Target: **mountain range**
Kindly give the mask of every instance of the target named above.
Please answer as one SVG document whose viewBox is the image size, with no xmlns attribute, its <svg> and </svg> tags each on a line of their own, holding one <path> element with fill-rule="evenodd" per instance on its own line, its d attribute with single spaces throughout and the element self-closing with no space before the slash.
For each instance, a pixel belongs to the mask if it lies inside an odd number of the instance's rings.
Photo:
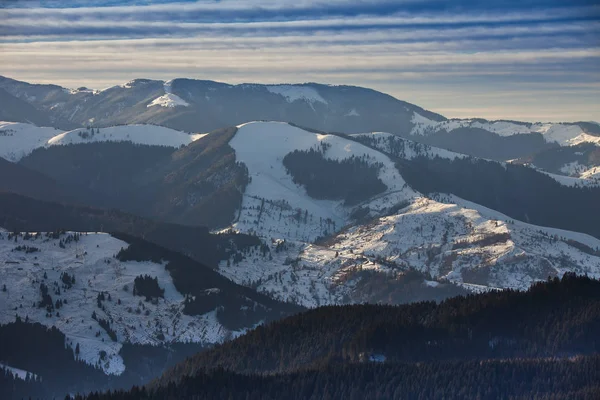
<svg viewBox="0 0 600 400">
<path fill-rule="evenodd" d="M 388 95 L 365 88 L 316 84 L 240 85 L 185 79 L 162 81 L 139 79 L 103 90 L 31 84 L 0 77 L 0 226 L 0 285 L 0 339 L 22 334 L 47 345 L 52 356 L 67 360 L 76 380 L 53 370 L 51 357 L 19 348 L 0 351 L 0 369 L 29 376 L 24 388 L 9 394 L 22 397 L 43 378 L 52 396 L 144 384 L 191 354 L 235 338 L 260 334 L 263 325 L 311 308 L 327 313 L 329 308 L 367 303 L 385 305 L 439 301 L 461 295 L 480 294 L 484 300 L 506 289 L 525 291 L 538 282 L 575 274 L 600 279 L 600 263 L 600 125 L 592 122 L 548 123 L 449 119 Z M 263 373 L 263 368 L 240 368 L 216 361 L 210 352 L 201 352 L 192 372 L 220 365 L 234 374 Z M 325 345 L 322 349 L 353 363 L 374 349 L 357 346 L 350 352 Z M 268 373 L 300 373 L 296 370 L 269 369 Z M 312 369 L 321 359 L 306 360 Z"/>
</svg>

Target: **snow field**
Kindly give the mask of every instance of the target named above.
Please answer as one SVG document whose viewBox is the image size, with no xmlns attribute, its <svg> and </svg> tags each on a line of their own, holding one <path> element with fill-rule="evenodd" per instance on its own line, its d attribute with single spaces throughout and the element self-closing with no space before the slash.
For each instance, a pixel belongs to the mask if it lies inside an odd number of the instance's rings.
<svg viewBox="0 0 600 400">
<path fill-rule="evenodd" d="M 164 265 L 150 262 L 121 262 L 113 257 L 122 249 L 129 245 L 107 234 L 95 233 L 81 234 L 79 242 L 66 243 L 62 249 L 59 240 L 67 238 L 69 232 L 58 239 L 51 239 L 42 234 L 36 239 L 23 240 L 22 236 L 18 238 L 16 244 L 4 231 L 0 240 L 0 282 L 8 288 L 6 292 L 0 291 L 0 325 L 14 321 L 16 315 L 49 326 L 55 326 L 66 335 L 67 343 L 74 350 L 79 343 L 80 350 L 79 357 L 89 364 L 102 369 L 107 374 L 121 374 L 126 367 L 119 353 L 123 343 L 159 345 L 172 342 L 190 342 L 210 344 L 221 342 L 229 332 L 219 324 L 214 311 L 200 316 L 183 315 L 183 304 L 184 296 L 177 291 L 169 274 Z M 165 289 L 164 299 L 159 299 L 157 303 L 146 302 L 144 297 L 133 296 L 134 278 L 146 274 L 157 278 L 161 288 Z M 66 302 L 48 316 L 47 309 L 32 305 L 41 300 L 40 287 L 42 283 L 46 285 L 54 303 L 59 299 Z M 95 312 L 96 318 L 108 320 L 117 337 L 116 343 L 92 316 Z M 75 284 L 70 288 L 65 287 L 60 278 L 62 272 L 75 276 Z M 40 250 L 30 253 L 14 250 L 18 245 L 35 247 Z M 98 296 L 104 292 L 105 300 L 101 302 L 102 308 L 98 307 Z M 105 358 L 101 359 L 100 352 L 106 352 Z M 242 332 L 232 332 L 234 337 Z"/>
</svg>

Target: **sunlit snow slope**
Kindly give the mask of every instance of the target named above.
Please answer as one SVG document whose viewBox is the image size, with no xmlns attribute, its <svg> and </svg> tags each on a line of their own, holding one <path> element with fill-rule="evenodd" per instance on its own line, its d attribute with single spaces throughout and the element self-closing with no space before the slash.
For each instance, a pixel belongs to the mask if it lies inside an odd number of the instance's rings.
<svg viewBox="0 0 600 400">
<path fill-rule="evenodd" d="M 244 193 L 242 207 L 234 227 L 241 232 L 254 232 L 265 238 L 277 238 L 310 241 L 339 230 L 350 221 L 349 217 L 354 207 L 344 206 L 343 201 L 319 200 L 310 197 L 302 186 L 295 184 L 282 163 L 283 158 L 289 153 L 295 150 L 307 150 L 320 147 L 323 142 L 330 145 L 324 155 L 327 159 L 340 160 L 355 156 L 367 155 L 369 162 L 383 164 L 379 172 L 379 178 L 387 187 L 387 191 L 358 206 L 368 206 L 372 213 L 376 215 L 386 209 L 416 196 L 415 192 L 407 186 L 390 159 L 381 153 L 356 142 L 338 136 L 312 133 L 285 123 L 273 122 L 254 122 L 239 126 L 238 131 L 230 143 L 236 153 L 236 161 L 244 163 L 249 171 L 250 181 Z M 303 218 L 296 218 L 300 213 Z"/>
<path fill-rule="evenodd" d="M 527 289 L 534 281 L 547 279 L 548 276 L 560 276 L 568 270 L 600 278 L 600 241 L 588 235 L 527 224 L 450 195 L 443 195 L 437 201 L 419 197 L 409 206 L 391 215 L 374 219 L 369 223 L 350 227 L 323 243 L 316 244 L 288 241 L 276 241 L 270 244 L 272 252 L 264 257 L 258 250 L 251 253 L 242 261 L 231 260 L 221 263 L 219 271 L 237 282 L 246 284 L 279 298 L 309 306 L 370 301 L 390 301 L 375 290 L 367 291 L 365 283 L 378 275 L 379 290 L 383 290 L 384 283 L 392 285 L 407 270 L 417 270 L 431 277 L 432 281 L 423 280 L 422 285 L 456 284 L 472 292 L 497 288 Z"/>
</svg>

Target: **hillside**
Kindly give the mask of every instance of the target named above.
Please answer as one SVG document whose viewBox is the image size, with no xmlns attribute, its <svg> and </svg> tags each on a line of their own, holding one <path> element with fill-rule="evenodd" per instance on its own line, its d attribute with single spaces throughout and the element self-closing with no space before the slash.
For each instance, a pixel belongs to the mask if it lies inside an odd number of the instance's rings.
<svg viewBox="0 0 600 400">
<path fill-rule="evenodd" d="M 591 398 L 600 391 L 597 384 L 598 323 L 600 283 L 589 278 L 569 276 L 537 284 L 526 292 L 496 292 L 452 299 L 438 304 L 429 302 L 397 307 L 366 305 L 318 308 L 254 330 L 239 338 L 192 357 L 169 371 L 142 392 L 135 388 L 129 395 L 122 393 L 88 398 L 159 398 L 166 395 L 196 394 L 215 399 L 222 394 L 224 381 L 233 398 L 243 398 L 249 393 L 262 398 L 274 398 L 294 387 L 294 398 L 310 398 L 315 392 L 349 396 L 365 394 L 367 398 L 403 398 L 409 393 L 430 398 L 466 398 L 515 396 L 525 398 L 552 394 L 556 398 Z M 277 372 L 277 374 L 258 377 L 258 372 Z M 440 379 L 450 385 L 440 387 Z"/>
<path fill-rule="evenodd" d="M 49 328 L 54 327 L 65 336 L 65 342 L 75 358 L 109 375 L 123 376 L 122 381 L 114 379 L 113 384 L 125 384 L 138 375 L 145 376 L 134 356 L 126 353 L 128 346 L 134 346 L 134 353 L 143 354 L 145 345 L 164 349 L 179 344 L 196 343 L 196 350 L 242 334 L 247 328 L 294 313 L 299 307 L 277 302 L 231 282 L 209 268 L 186 257 L 141 240 L 122 234 L 112 236 L 100 233 L 54 232 L 17 234 L 4 231 L 0 233 L 0 261 L 2 265 L 0 325 L 9 326 L 16 318 L 26 322 L 22 329 L 29 329 L 28 324 L 39 323 Z M 48 379 L 49 360 L 39 354 L 36 360 L 23 358 L 16 349 L 2 348 L 0 358 L 11 367 L 24 369 Z M 110 386 L 110 381 L 99 379 L 85 388 Z M 62 383 L 66 376 L 51 374 Z M 53 387 L 60 386 L 59 382 L 48 382 Z M 155 365 L 154 373 L 160 372 Z"/>
<path fill-rule="evenodd" d="M 377 364 L 323 367 L 316 371 L 312 370 L 271 376 L 259 375 L 242 375 L 222 370 L 199 372 L 193 377 L 183 379 L 181 384 L 149 391 L 135 387 L 130 392 L 94 393 L 86 397 L 76 396 L 75 400 L 125 400 L 177 398 L 183 396 L 193 396 L 204 399 L 219 399 L 223 396 L 236 399 L 287 399 L 304 400 L 313 398 L 376 399 L 380 400 L 414 398 L 456 400 L 506 397 L 519 398 L 539 398 L 592 400 L 597 398 L 600 390 L 596 383 L 599 379 L 596 366 L 599 360 L 597 356 L 578 358 L 574 360 L 541 360 L 493 361 L 441 362 L 433 364 L 408 364 L 381 365 Z"/>
<path fill-rule="evenodd" d="M 415 196 L 415 192 L 408 187 L 388 157 L 365 146 L 342 137 L 311 132 L 283 123 L 268 122 L 264 123 L 257 122 L 240 126 L 230 145 L 235 151 L 236 158 L 247 166 L 250 180 L 244 194 L 241 210 L 232 226 L 243 232 L 255 232 L 260 236 L 309 242 L 337 231 L 350 222 L 353 209 L 359 204 L 370 209 L 373 216 Z M 372 173 L 365 172 L 365 179 L 352 179 L 333 188 L 334 196 L 325 192 L 344 176 L 348 177 L 362 169 L 368 171 L 369 167 L 375 168 Z M 350 190 L 364 195 L 367 187 L 374 185 L 380 188 L 355 201 L 348 201 L 348 194 L 344 195 L 341 190 Z M 312 170 L 296 170 L 295 165 L 313 168 Z M 252 145 L 259 140 L 263 145 L 258 149 Z M 324 165 L 318 166 L 319 159 Z M 307 175 L 307 179 L 302 178 L 302 174 Z"/>
</svg>

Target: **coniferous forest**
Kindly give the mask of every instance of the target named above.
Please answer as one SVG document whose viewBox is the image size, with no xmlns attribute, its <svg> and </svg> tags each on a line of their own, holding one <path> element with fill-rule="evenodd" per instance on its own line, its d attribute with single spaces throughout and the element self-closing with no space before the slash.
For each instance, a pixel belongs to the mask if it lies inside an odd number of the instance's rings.
<svg viewBox="0 0 600 400">
<path fill-rule="evenodd" d="M 555 278 L 535 285 L 527 292 L 499 291 L 453 298 L 440 303 L 424 302 L 400 306 L 364 305 L 322 307 L 260 327 L 237 339 L 191 357 L 145 387 L 135 387 L 128 391 L 93 393 L 77 399 L 277 399 L 281 398 L 300 399 L 344 398 L 353 399 L 499 399 L 597 399 L 600 392 L 600 281 L 567 274 L 561 279 Z"/>
</svg>

